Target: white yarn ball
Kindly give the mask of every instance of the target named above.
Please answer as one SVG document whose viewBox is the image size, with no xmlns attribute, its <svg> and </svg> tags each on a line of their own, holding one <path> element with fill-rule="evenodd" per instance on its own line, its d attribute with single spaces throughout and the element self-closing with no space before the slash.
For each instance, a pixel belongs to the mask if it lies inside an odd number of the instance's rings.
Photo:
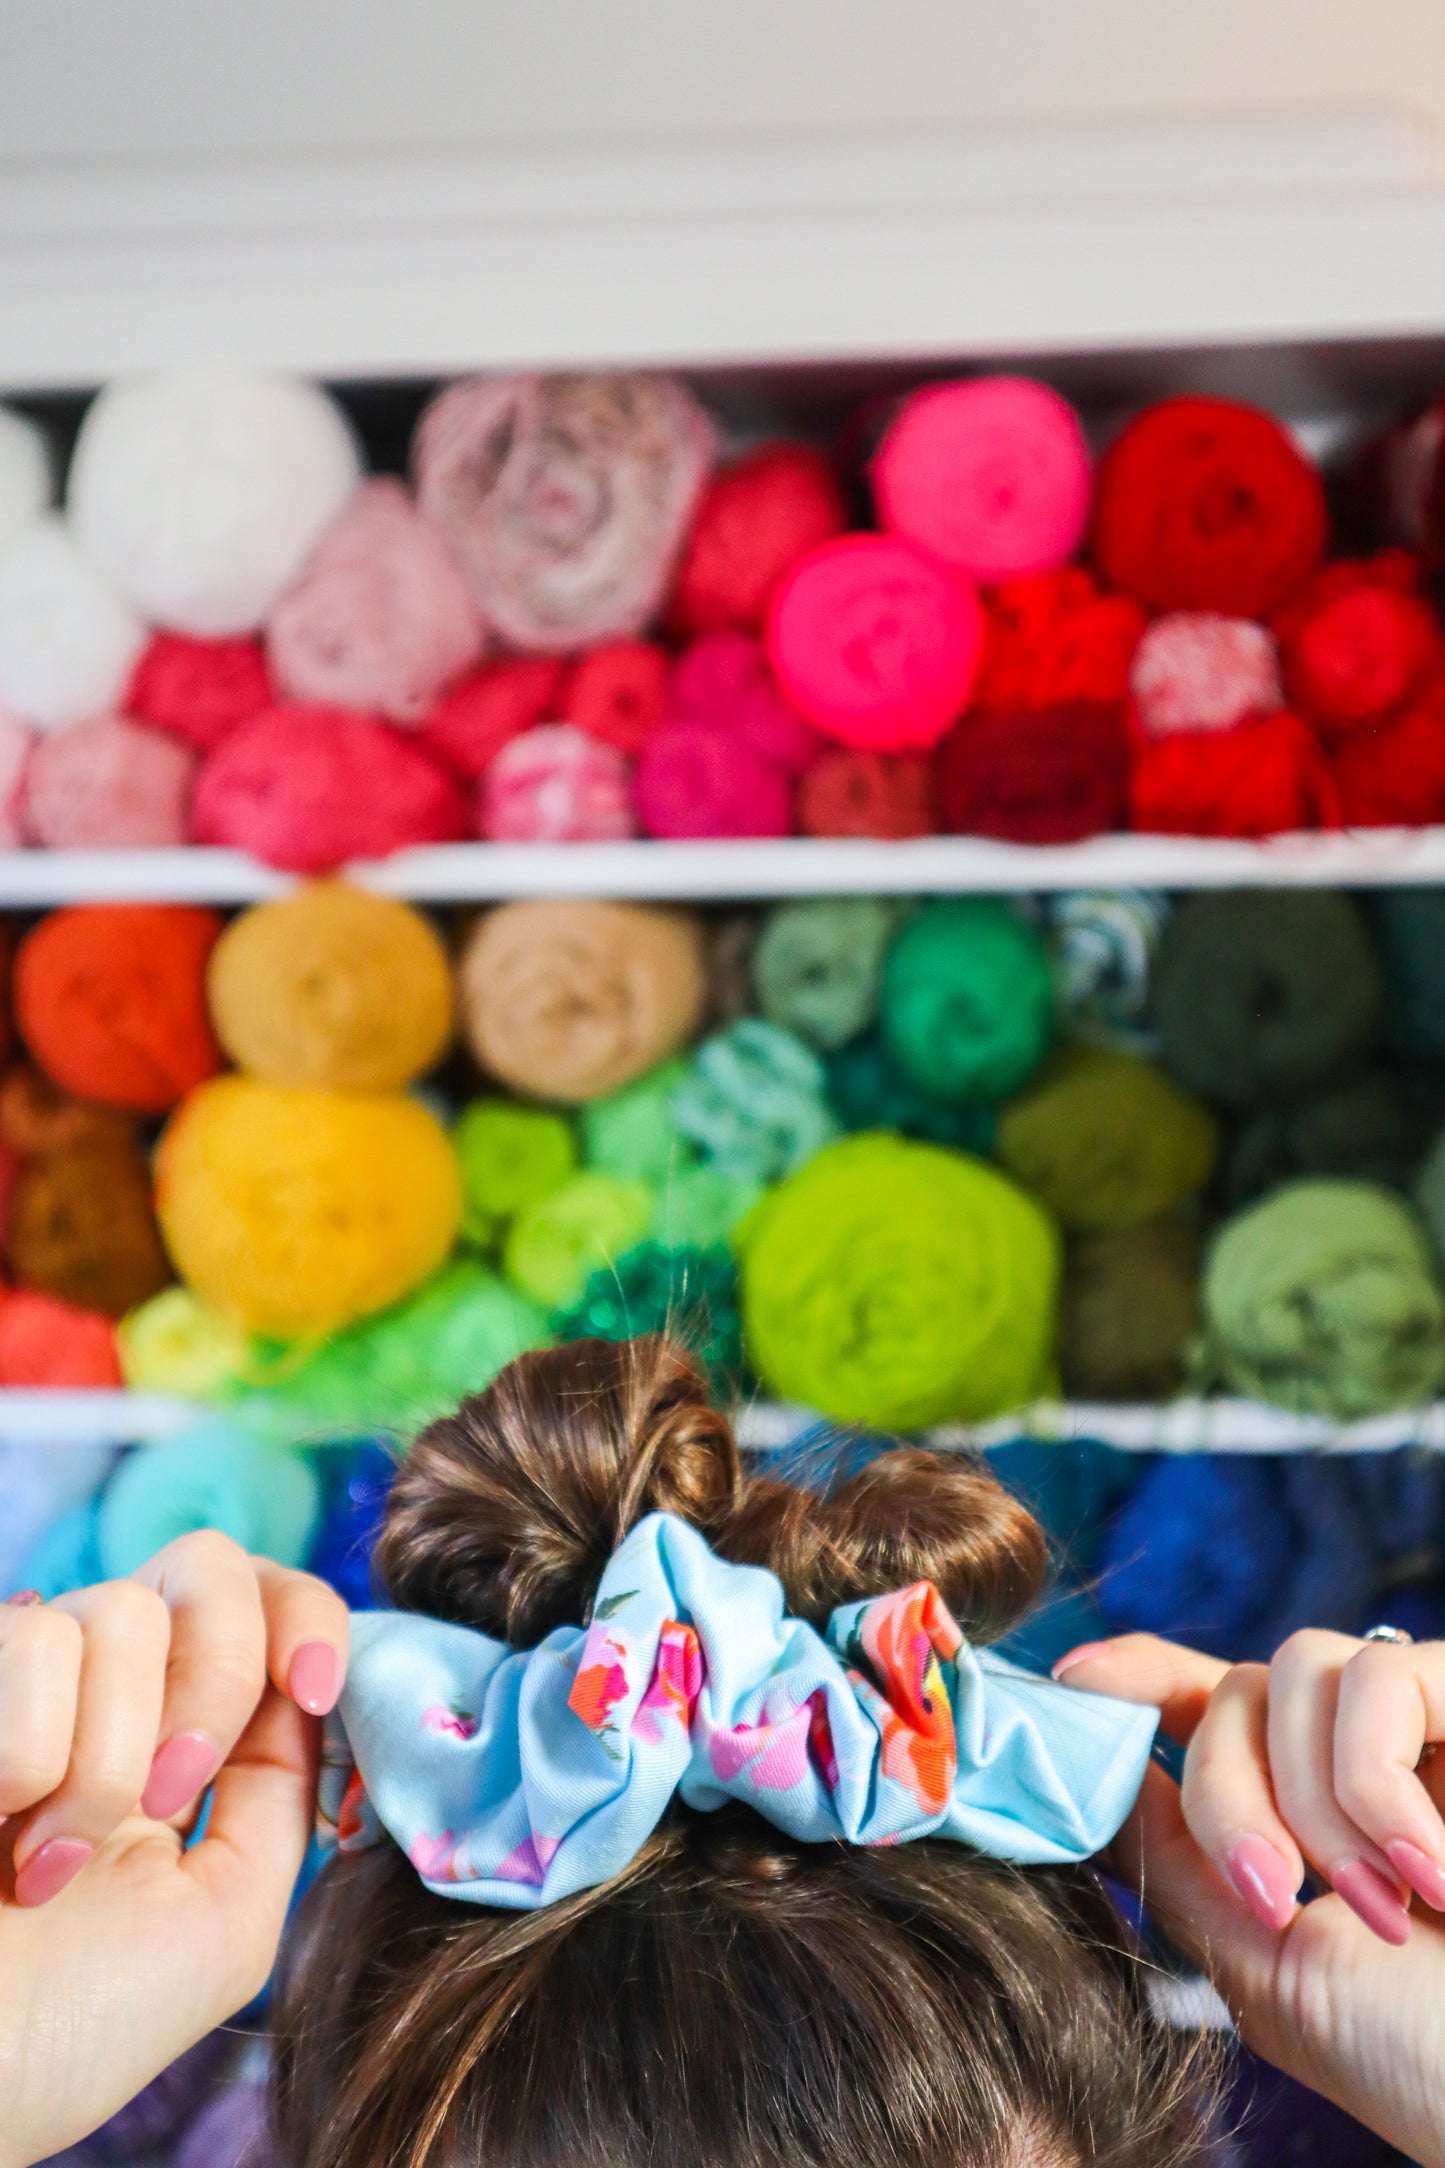
<svg viewBox="0 0 1445 2168">
<path fill-rule="evenodd" d="M 17 537 L 23 528 L 49 505 L 52 496 L 49 449 L 42 431 L 31 419 L 7 407 L 0 406 L 0 550 Z"/>
<path fill-rule="evenodd" d="M 92 403 L 82 425 L 70 471 L 68 503 L 80 537 L 127 597 L 153 621 L 175 631 L 204 636 L 241 634 L 258 628 L 360 479 L 359 452 L 345 415 L 322 390 L 300 380 L 260 373 L 197 370 L 126 380 L 108 385 Z"/>
<path fill-rule="evenodd" d="M 145 625 L 80 548 L 68 524 L 58 514 L 45 514 L 33 521 L 0 555 L 0 705 L 18 720 L 43 729 L 57 728 L 116 708 L 148 636 Z"/>
</svg>

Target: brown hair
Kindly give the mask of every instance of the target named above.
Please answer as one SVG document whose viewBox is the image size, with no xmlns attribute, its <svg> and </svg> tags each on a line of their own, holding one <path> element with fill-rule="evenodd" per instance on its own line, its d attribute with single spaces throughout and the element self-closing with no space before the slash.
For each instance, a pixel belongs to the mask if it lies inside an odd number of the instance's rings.
<svg viewBox="0 0 1445 2168">
<path fill-rule="evenodd" d="M 742 1807 L 703 1815 L 675 1806 L 627 1871 L 606 1885 L 531 1913 L 492 1911 L 433 1896 L 392 1848 L 333 1861 L 306 1902 L 286 1952 L 277 2019 L 273 2115 L 290 2168 L 1011 2168 L 1022 2161 L 1134 2167 L 1202 2158 L 1201 2096 L 1186 2054 L 1150 2015 L 1138 1963 L 1089 1869 L 1018 1870 L 939 1841 L 879 1850 L 794 1843 Z M 483 1393 L 423 1433 L 397 1476 L 376 1558 L 396 1602 L 530 1646 L 556 1626 L 585 1620 L 608 1555 L 635 1521 L 657 1509 L 686 1516 L 723 1556 L 772 1568 L 794 1613 L 820 1621 L 836 1603 L 931 1578 L 972 1639 L 997 1637 L 1040 1591 L 1047 1559 L 1039 1527 L 976 1461 L 897 1449 L 825 1496 L 743 1473 L 733 1435 L 685 1351 L 665 1339 L 585 1342 L 519 1358 Z"/>
</svg>

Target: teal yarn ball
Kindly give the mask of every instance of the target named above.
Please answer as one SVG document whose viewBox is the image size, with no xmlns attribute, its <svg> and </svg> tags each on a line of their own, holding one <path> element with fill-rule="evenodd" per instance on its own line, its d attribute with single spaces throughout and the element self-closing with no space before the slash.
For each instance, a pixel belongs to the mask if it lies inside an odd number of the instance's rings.
<svg viewBox="0 0 1445 2168">
<path fill-rule="evenodd" d="M 884 964 L 880 1001 L 881 1032 L 887 1051 L 909 1082 L 933 1098 L 948 1101 L 997 1101 L 1018 1089 L 1037 1068 L 1047 1050 L 1053 1029 L 1054 993 L 1047 948 L 1041 935 L 1004 904 L 985 897 L 934 902 L 921 909 L 899 933 Z"/>
<path fill-rule="evenodd" d="M 665 1333 L 686 1343 L 722 1392 L 736 1391 L 742 1376 L 742 1333 L 736 1267 L 727 1249 L 669 1248 L 647 1241 L 620 1258 L 615 1265 L 593 1273 L 578 1300 L 554 1313 L 548 1324 L 552 1337 L 560 1343 L 587 1337 L 618 1341 L 645 1334 Z"/>
<path fill-rule="evenodd" d="M 985 1155 L 992 1149 L 996 1125 L 996 1109 L 984 1103 L 952 1103 L 930 1097 L 909 1081 L 889 1055 L 877 1030 L 867 1031 L 828 1057 L 827 1066 L 827 1096 L 846 1131 L 884 1130 Z"/>
<path fill-rule="evenodd" d="M 680 1130 L 694 1141 L 710 1165 L 725 1175 L 758 1182 L 777 1181 L 795 1170 L 838 1134 L 838 1122 L 826 1099 L 826 1074 L 818 1056 L 794 1035 L 760 1019 L 747 1018 L 702 1043 L 693 1054 L 692 1073 L 673 1097 L 673 1116 Z"/>
<path fill-rule="evenodd" d="M 215 1419 L 194 1424 L 158 1442 L 137 1447 L 120 1465 L 100 1500 L 96 1541 L 105 1577 L 126 1578 L 167 1544 L 186 1534 L 211 1528 L 231 1537 L 242 1549 L 297 1568 L 306 1555 L 319 1514 L 320 1494 L 316 1476 L 304 1458 L 266 1443 L 231 1422 Z"/>
<path fill-rule="evenodd" d="M 1153 1024 L 1151 990 L 1153 962 L 1171 908 L 1163 892 L 1121 889 L 1064 892 L 1049 899 L 1044 906 L 1061 1029 L 1069 1037 L 1088 1045 L 1145 1053 L 1156 1051 L 1158 1040 Z"/>
<path fill-rule="evenodd" d="M 838 1048 L 870 1024 L 876 1015 L 879 983 L 885 955 L 899 917 L 899 906 L 883 899 L 856 897 L 783 903 L 767 915 L 753 957 L 753 982 L 763 1018 L 793 1033 L 823 1053 Z"/>
</svg>

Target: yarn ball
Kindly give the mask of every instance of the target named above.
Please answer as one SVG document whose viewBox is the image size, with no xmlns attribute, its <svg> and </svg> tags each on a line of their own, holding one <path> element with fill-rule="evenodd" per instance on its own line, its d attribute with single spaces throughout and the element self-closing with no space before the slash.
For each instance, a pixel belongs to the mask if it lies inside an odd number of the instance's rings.
<svg viewBox="0 0 1445 2168">
<path fill-rule="evenodd" d="M 554 1311 L 576 1301 L 592 1273 L 608 1267 L 648 1235 L 657 1202 L 652 1188 L 646 1182 L 621 1180 L 601 1172 L 587 1171 L 572 1176 L 562 1187 L 525 1207 L 515 1219 L 505 1241 L 503 1260 L 508 1280 L 544 1309 Z"/>
<path fill-rule="evenodd" d="M 889 1054 L 880 1033 L 873 1028 L 829 1055 L 826 1064 L 826 1094 L 845 1131 L 884 1130 L 981 1154 L 991 1151 L 996 1127 L 994 1108 L 978 1103 L 968 1104 L 934 1098 L 909 1081 Z"/>
<path fill-rule="evenodd" d="M 495 757 L 482 779 L 480 799 L 481 832 L 487 840 L 501 842 L 623 841 L 635 833 L 628 762 L 620 751 L 571 723 L 541 724 L 512 739 Z"/>
<path fill-rule="evenodd" d="M 985 647 L 973 698 L 979 707 L 1004 710 L 1074 705 L 1111 706 L 1124 700 L 1132 661 L 1147 622 L 1142 608 L 1126 596 L 1102 593 L 1087 569 L 1070 565 L 1059 570 L 1002 581 L 985 597 Z"/>
<path fill-rule="evenodd" d="M 922 755 L 879 753 L 837 746 L 821 753 L 802 776 L 797 799 L 798 826 L 805 835 L 824 837 L 855 837 L 902 840 L 936 833 L 939 825 L 931 765 Z"/>
<path fill-rule="evenodd" d="M 5 1234 L 6 1255 L 18 1284 L 78 1307 L 118 1318 L 169 1285 L 172 1275 L 154 1218 L 149 1167 L 143 1154 L 134 1147 L 88 1144 L 57 1152 L 23 1166 L 10 1201 Z"/>
<path fill-rule="evenodd" d="M 406 846 L 460 840 L 468 830 L 467 805 L 457 784 L 418 743 L 386 725 L 335 707 L 297 705 L 274 707 L 232 731 L 204 762 L 194 794 L 192 840 L 241 849 L 264 861 L 298 873 L 325 873 L 350 860 L 384 857 Z"/>
<path fill-rule="evenodd" d="M 1156 619 L 1142 635 L 1131 665 L 1129 685 L 1135 716 L 1146 734 L 1163 738 L 1178 732 L 1225 729 L 1253 715 L 1272 713 L 1285 705 L 1278 652 L 1269 630 L 1246 619 L 1209 611 L 1176 611 Z"/>
<path fill-rule="evenodd" d="M 854 897 L 790 902 L 777 906 L 766 917 L 753 957 L 753 976 L 761 1015 L 825 1053 L 838 1048 L 874 1021 L 884 958 L 899 919 L 898 907 L 882 899 Z"/>
<path fill-rule="evenodd" d="M 1445 951 L 1445 890 L 1431 887 L 1394 887 L 1378 890 L 1371 899 L 1372 922 L 1385 972 L 1387 1033 L 1392 1046 L 1404 1056 L 1445 1063 L 1445 971 L 1440 968 Z M 0 1114 L 3 1118 L 3 1089 L 0 1085 Z"/>
<path fill-rule="evenodd" d="M 714 425 L 682 383 L 662 376 L 598 374 L 481 378 L 452 385 L 432 400 L 418 424 L 412 455 L 419 502 L 452 544 L 483 614 L 510 645 L 525 652 L 568 650 L 640 632 L 659 609 L 715 451 Z"/>
<path fill-rule="evenodd" d="M 42 731 L 67 726 L 118 706 L 147 637 L 143 623 L 80 548 L 70 527 L 58 515 L 44 515 L 23 528 L 0 552 L 0 706 L 15 719 Z"/>
<path fill-rule="evenodd" d="M 19 1388 L 104 1389 L 119 1387 L 122 1383 L 112 1320 L 97 1313 L 79 1310 L 48 1295 L 31 1291 L 0 1294 L 0 1385 Z"/>
<path fill-rule="evenodd" d="M 398 1300 L 442 1265 L 460 1228 L 462 1198 L 459 1168 L 444 1131 L 433 1115 L 412 1099 L 287 1088 L 231 1074 L 192 1092 L 165 1130 L 156 1157 L 156 1207 L 165 1239 L 182 1278 L 215 1309 L 255 1331 L 288 1338 L 323 1335 Z"/>
<path fill-rule="evenodd" d="M 308 1554 L 306 1569 L 332 1586 L 349 1608 L 362 1609 L 374 1606 L 380 1593 L 372 1580 L 372 1557 L 383 1525 L 387 1503 L 398 1469 L 398 1459 L 388 1444 L 369 1438 L 347 1452 L 338 1471 L 335 1454 L 327 1454 L 323 1467 L 327 1476 L 322 1517 Z M 197 2168 L 212 2168 L 212 2164 L 202 2161 Z"/>
<path fill-rule="evenodd" d="M 958 1101 L 999 1099 L 1018 1089 L 1041 1063 L 1051 1038 L 1054 1001 L 1047 951 L 1042 935 L 1005 904 L 985 897 L 928 903 L 901 929 L 885 961 L 880 988 L 880 1023 L 884 1044 L 906 1079 L 933 1098 Z"/>
<path fill-rule="evenodd" d="M 697 1146 L 708 1163 L 727 1176 L 762 1182 L 777 1180 L 789 1174 L 838 1135 L 839 1125 L 826 1098 L 826 1073 L 815 1052 L 793 1034 L 761 1019 L 745 1018 L 703 1042 L 693 1053 L 691 1074 L 672 1096 L 672 1117 L 679 1131 Z"/>
<path fill-rule="evenodd" d="M 655 837 L 676 840 L 787 835 L 792 827 L 792 789 L 786 772 L 729 731 L 706 722 L 674 721 L 661 726 L 644 745 L 638 763 L 635 790 L 638 817 L 645 832 Z"/>
<path fill-rule="evenodd" d="M 1085 1401 L 1152 1401 L 1168 1398 L 1184 1386 L 1187 1352 L 1198 1325 L 1199 1234 L 1179 1219 L 1158 1219 L 1083 1235 L 1069 1245 L 1060 1307 L 1059 1358 L 1064 1392 Z"/>
<path fill-rule="evenodd" d="M 778 586 L 767 616 L 767 645 L 772 667 L 785 696 L 819 731 L 844 743 L 877 751 L 927 750 L 941 738 L 966 705 L 978 671 L 984 640 L 983 614 L 976 591 L 966 579 L 899 536 L 852 534 L 826 543 L 797 561 Z"/>
<path fill-rule="evenodd" d="M 561 702 L 562 719 L 624 755 L 634 756 L 664 716 L 667 697 L 668 662 L 665 652 L 654 643 L 639 638 L 605 643 L 579 658 L 568 681 Z"/>
<path fill-rule="evenodd" d="M 668 715 L 671 720 L 708 723 L 724 728 L 729 735 L 791 776 L 801 776 L 821 750 L 824 742 L 784 696 L 773 675 L 762 639 L 740 632 L 717 632 L 694 640 L 677 659 L 667 684 Z"/>
<path fill-rule="evenodd" d="M 969 714 L 944 744 L 938 761 L 937 782 L 945 826 L 952 831 L 1039 845 L 1074 842 L 1124 825 L 1128 802 L 1130 747 L 1127 729 L 1117 708 L 1073 707 Z"/>
<path fill-rule="evenodd" d="M 85 1506 L 54 1520 L 23 1555 L 17 1579 L 19 1586 L 36 1592 L 43 1602 L 51 1602 L 58 1596 L 99 1582 L 104 1577 L 97 1541 L 97 1516 L 93 1506 Z"/>
<path fill-rule="evenodd" d="M 1246 618 L 1264 618 L 1306 580 L 1323 554 L 1328 530 L 1324 491 L 1318 474 L 1276 419 L 1258 409 L 1211 397 L 1179 397 L 1158 402 L 1134 418 L 1112 444 L 1099 466 L 1094 508 L 1093 553 L 1104 578 L 1153 610 L 1214 610 Z"/>
<path fill-rule="evenodd" d="M 553 1313 L 548 1325 L 551 1337 L 560 1343 L 589 1338 L 617 1341 L 655 1333 L 682 1340 L 696 1356 L 716 1389 L 729 1396 L 740 1387 L 743 1369 L 742 1332 L 735 1263 L 726 1248 L 694 1249 L 644 1242 L 620 1257 L 615 1265 L 591 1274 L 576 1300 Z"/>
<path fill-rule="evenodd" d="M 906 1430 L 953 1419 L 980 1420 L 1032 1398 L 1046 1381 L 1052 1345 L 1059 1264 L 1059 1238 L 1043 1211 L 1004 1177 L 979 1161 L 929 1145 L 877 1134 L 846 1139 L 819 1153 L 764 1199 L 739 1234 L 746 1344 L 753 1365 L 771 1392 L 845 1421 Z"/>
<path fill-rule="evenodd" d="M 98 1544 L 107 1579 L 128 1577 L 167 1544 L 192 1531 L 214 1529 L 230 1537 L 246 1551 L 294 1569 L 303 1561 L 319 1512 L 319 1490 L 313 1470 L 301 1456 L 273 1449 L 228 1421 L 213 1417 L 134 1450 L 123 1460 L 99 1501 Z"/>
<path fill-rule="evenodd" d="M 1315 735 L 1295 715 L 1283 712 L 1248 720 L 1225 730 L 1191 732 L 1143 742 L 1136 749 L 1130 793 L 1132 827 L 1155 833 L 1247 837 L 1339 826 L 1343 796 Z"/>
<path fill-rule="evenodd" d="M 128 1144 L 134 1140 L 137 1124 L 134 1117 L 119 1109 L 102 1106 L 61 1092 L 47 1077 L 27 1062 L 16 1062 L 0 1076 L 0 1151 L 24 1159 L 91 1142 Z"/>
<path fill-rule="evenodd" d="M 268 614 L 267 653 L 276 684 L 285 698 L 364 709 L 405 725 L 420 723 L 445 688 L 480 662 L 486 636 L 460 568 L 439 531 L 419 513 L 405 485 L 391 477 L 373 477 L 353 491 Z"/>
<path fill-rule="evenodd" d="M 81 427 L 70 468 L 67 503 L 81 540 L 133 605 L 160 626 L 200 635 L 240 634 L 259 627 L 360 480 L 358 448 L 345 416 L 328 394 L 309 382 L 260 372 L 195 369 L 112 382 L 91 403 Z"/>
<path fill-rule="evenodd" d="M 766 443 L 712 475 L 700 498 L 673 588 L 668 615 L 673 628 L 685 635 L 723 630 L 751 630 L 761 626 L 779 581 L 802 555 L 843 532 L 848 523 L 846 508 L 829 460 L 811 446 L 781 441 Z"/>
<path fill-rule="evenodd" d="M 451 1134 L 463 1181 L 463 1238 L 479 1248 L 490 1248 L 521 1211 L 559 1190 L 577 1169 L 577 1145 L 570 1122 L 559 1113 L 498 1098 L 472 1100 L 462 1111 Z"/>
<path fill-rule="evenodd" d="M 116 1327 L 116 1344 L 125 1384 L 135 1390 L 200 1398 L 215 1394 L 238 1377 L 247 1365 L 251 1348 L 247 1335 L 233 1322 L 203 1304 L 189 1289 L 172 1285 L 120 1319 Z"/>
<path fill-rule="evenodd" d="M 21 792 L 21 821 L 30 841 L 59 849 L 177 848 L 188 841 L 190 803 L 197 769 L 196 755 L 170 735 L 117 714 L 75 724 L 38 739 L 29 755 Z"/>
<path fill-rule="evenodd" d="M 568 676 L 567 664 L 555 657 L 524 657 L 505 660 L 465 678 L 441 699 L 420 727 L 419 736 L 425 748 L 467 780 L 478 781 L 503 747 L 538 724 L 554 719 L 561 705 Z"/>
<path fill-rule="evenodd" d="M 240 914 L 223 933 L 209 959 L 207 989 L 213 1023 L 221 1043 L 236 1065 L 273 1083 L 368 1091 L 399 1089 L 432 1067 L 446 1049 L 452 1034 L 453 991 L 447 952 L 430 922 L 414 907 L 337 881 L 311 883 Z"/>
<path fill-rule="evenodd" d="M 1348 1421 L 1428 1401 L 1445 1381 L 1445 1303 L 1423 1226 L 1398 1196 L 1369 1183 L 1321 1178 L 1290 1183 L 1229 1221 L 1210 1245 L 1201 1286 L 1205 1333 L 1202 1361 L 1229 1389 L 1292 1409 Z"/>
<path fill-rule="evenodd" d="M 1220 1143 L 1213 1116 L 1156 1065 L 1133 1054 L 1099 1048 L 1063 1048 L 1026 1091 L 999 1111 L 995 1152 L 1004 1169 L 1043 1203 L 1068 1232 L 1089 1233 L 1136 1224 L 1170 1212 L 1202 1191 L 1211 1176 Z"/>
<path fill-rule="evenodd" d="M 24 935 L 16 954 L 12 985 L 17 1029 L 34 1059 L 61 1089 L 103 1104 L 158 1115 L 221 1067 L 221 1053 L 211 1029 L 205 998 L 205 970 L 222 925 L 217 913 L 184 904 L 121 903 L 73 906 L 51 913 Z"/>
<path fill-rule="evenodd" d="M 1336 747 L 1333 769 L 1344 825 L 1359 827 L 1434 824 L 1445 821 L 1445 685 L 1433 686 L 1419 702 L 1394 719 L 1354 731 Z"/>
<path fill-rule="evenodd" d="M 1368 1070 L 1321 1089 L 1294 1107 L 1260 1110 L 1239 1130 L 1226 1157 L 1223 1200 L 1233 1210 L 1292 1178 L 1313 1175 L 1350 1177 L 1398 1189 L 1407 1188 L 1424 1144 L 1420 1113 L 1410 1102 L 1398 1078 L 1385 1070 Z"/>
<path fill-rule="evenodd" d="M 18 849 L 26 840 L 24 825 L 24 787 L 26 772 L 36 741 L 23 725 L 0 712 L 0 849 Z"/>
<path fill-rule="evenodd" d="M 52 492 L 50 457 L 45 437 L 37 422 L 8 406 L 0 406 L 0 551 L 50 505 Z"/>
<path fill-rule="evenodd" d="M 619 1090 L 582 1108 L 580 1124 L 587 1166 L 624 1180 L 643 1179 L 661 1190 L 675 1174 L 698 1163 L 696 1148 L 677 1128 L 672 1111 L 672 1098 L 692 1073 L 688 1061 L 675 1056 Z"/>
<path fill-rule="evenodd" d="M 1091 461 L 1082 426 L 1074 408 L 1048 385 L 1018 376 L 993 376 L 933 385 L 910 395 L 888 427 L 871 465 L 872 488 L 881 526 L 914 542 L 971 577 L 984 582 L 1051 569 L 1069 560 L 1084 537 L 1090 512 Z"/>
<path fill-rule="evenodd" d="M 701 1251 L 730 1247 L 740 1226 L 765 1193 L 765 1184 L 753 1179 L 725 1174 L 715 1166 L 697 1163 L 672 1173 L 660 1189 L 651 1235 L 665 1249 Z"/>
<path fill-rule="evenodd" d="M 122 704 L 126 713 L 169 731 L 200 752 L 208 752 L 235 728 L 276 703 L 260 641 L 251 638 L 201 639 L 177 633 L 156 632 L 134 667 Z"/>
<path fill-rule="evenodd" d="M 1433 611 L 1421 598 L 1364 582 L 1328 600 L 1293 629 L 1284 647 L 1285 669 L 1291 702 L 1327 740 L 1334 740 L 1381 721 L 1413 699 L 1445 666 L 1445 642 Z"/>
<path fill-rule="evenodd" d="M 1224 1106 L 1239 1110 L 1299 1100 L 1351 1070 L 1368 1055 L 1378 1040 L 1385 1006 L 1381 969 L 1359 908 L 1352 899 L 1334 892 L 1274 890 L 1195 894 L 1178 907 L 1161 940 L 1155 979 L 1155 1008 L 1166 1064 L 1189 1089 Z"/>
<path fill-rule="evenodd" d="M 1166 896 L 1160 891 L 1124 889 L 1062 892 L 1047 900 L 1046 921 L 1060 1027 L 1069 1037 L 1084 1043 L 1150 1053 L 1158 1046 L 1152 1012 L 1152 974 L 1159 941 L 1171 910 Z"/>
<path fill-rule="evenodd" d="M 482 917 L 465 945 L 459 970 L 463 1034 L 481 1066 L 519 1092 L 574 1105 L 604 1096 L 652 1069 L 687 1040 L 701 1017 L 707 996 L 702 929 L 697 918 L 678 912 L 604 901 L 538 899 L 505 904 Z"/>
<path fill-rule="evenodd" d="M 244 2080 L 229 2084 L 215 2096 L 188 2127 L 173 2156 L 170 2168 L 282 2168 L 281 2156 L 268 2124 L 266 2085 L 259 2081 Z M 365 1605 L 365 1592 L 358 1596 L 358 1607 Z"/>
</svg>

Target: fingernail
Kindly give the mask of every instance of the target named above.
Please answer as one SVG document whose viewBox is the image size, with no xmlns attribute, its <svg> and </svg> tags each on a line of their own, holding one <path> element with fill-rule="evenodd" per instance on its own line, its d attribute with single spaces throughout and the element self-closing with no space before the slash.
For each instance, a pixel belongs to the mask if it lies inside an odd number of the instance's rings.
<svg viewBox="0 0 1445 2168">
<path fill-rule="evenodd" d="M 72 1881 L 92 1855 L 93 1846 L 78 1840 L 55 1839 L 43 1844 L 17 1873 L 15 1880 L 15 1901 L 21 1907 L 36 1907 L 51 1901 Z"/>
<path fill-rule="evenodd" d="M 1257 1919 L 1275 1931 L 1287 1927 L 1296 1910 L 1296 1881 L 1288 1862 L 1273 1844 L 1255 1833 L 1239 1839 L 1225 1857 L 1230 1882 Z"/>
<path fill-rule="evenodd" d="M 1394 1868 L 1415 1892 L 1436 1911 L 1445 1911 L 1445 1868 L 1418 1846 L 1406 1840 L 1398 1839 L 1385 1846 L 1386 1854 Z"/>
<path fill-rule="evenodd" d="M 340 1665 L 335 1649 L 323 1642 L 309 1642 L 301 1646 L 294 1655 L 288 1675 L 288 1689 L 291 1697 L 301 1709 L 314 1715 L 325 1715 L 333 1708 L 338 1697 L 340 1678 Z"/>
<path fill-rule="evenodd" d="M 28 1607 L 42 1604 L 43 1599 L 39 1591 L 32 1588 L 15 1592 L 4 1599 L 5 1605 L 9 1607 Z"/>
<path fill-rule="evenodd" d="M 1070 1669 L 1105 1650 L 1109 1645 L 1106 1641 L 1096 1640 L 1079 1646 L 1067 1652 L 1056 1661 L 1051 1670 L 1051 1675 L 1056 1681 L 1062 1678 Z"/>
<path fill-rule="evenodd" d="M 217 1743 L 203 1732 L 185 1732 L 168 1738 L 156 1751 L 141 1802 L 141 1811 L 152 1820 L 165 1821 L 191 1803 L 217 1772 L 222 1757 Z"/>
<path fill-rule="evenodd" d="M 1330 1879 L 1334 1889 L 1376 1935 L 1391 1945 L 1401 1946 L 1408 1940 L 1410 1931 L 1409 1913 L 1391 1884 L 1368 1863 L 1358 1859 L 1342 1862 L 1330 1871 Z"/>
</svg>

